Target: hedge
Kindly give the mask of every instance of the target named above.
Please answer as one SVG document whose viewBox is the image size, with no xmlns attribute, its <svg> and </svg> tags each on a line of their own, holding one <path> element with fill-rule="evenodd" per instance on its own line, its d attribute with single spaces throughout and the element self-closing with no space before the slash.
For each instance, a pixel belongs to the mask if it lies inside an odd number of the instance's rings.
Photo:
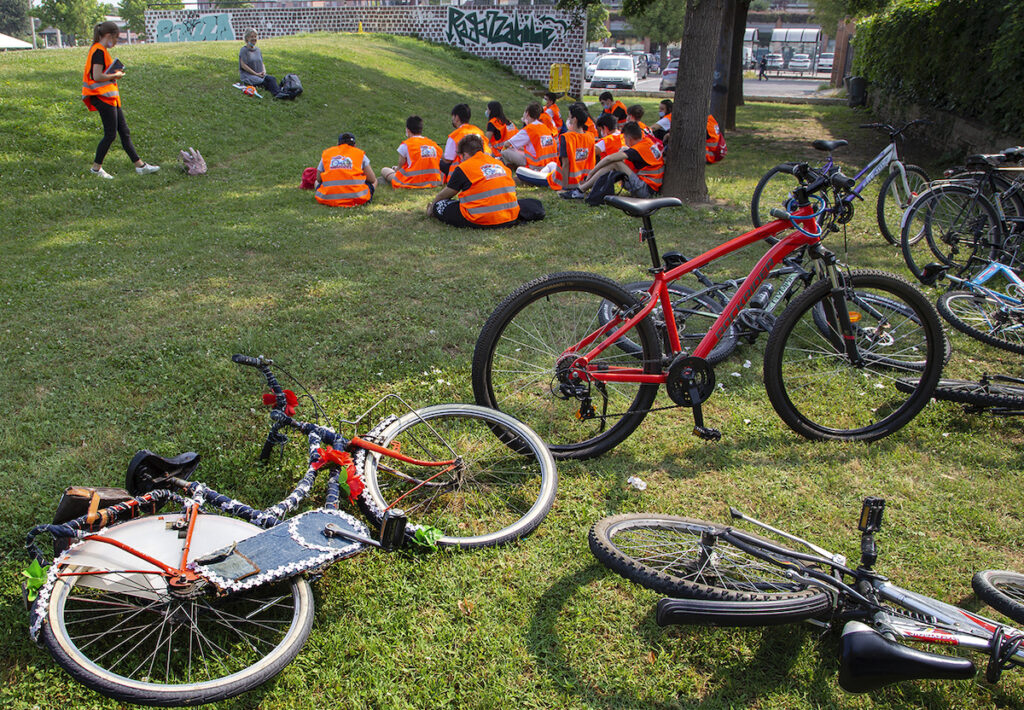
<svg viewBox="0 0 1024 710">
<path fill-rule="evenodd" d="M 895 0 L 887 10 L 858 23 L 855 45 L 854 73 L 866 77 L 876 89 L 924 106 L 951 111 L 983 122 L 998 130 L 1015 135 L 1024 134 L 1024 2 L 1020 0 Z"/>
</svg>

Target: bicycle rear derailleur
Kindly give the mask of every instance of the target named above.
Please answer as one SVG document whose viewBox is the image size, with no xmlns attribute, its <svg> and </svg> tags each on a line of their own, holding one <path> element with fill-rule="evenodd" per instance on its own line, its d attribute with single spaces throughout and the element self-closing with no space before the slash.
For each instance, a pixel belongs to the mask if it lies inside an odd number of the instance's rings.
<svg viewBox="0 0 1024 710">
<path fill-rule="evenodd" d="M 701 404 L 713 393 L 715 386 L 715 376 L 712 367 L 702 358 L 680 353 L 673 361 L 668 370 L 665 386 L 670 398 L 676 403 L 693 409 L 694 425 L 693 434 L 704 440 L 715 441 L 721 439 L 721 431 L 704 426 Z"/>
<path fill-rule="evenodd" d="M 576 413 L 576 417 L 583 422 L 598 417 L 601 421 L 601 431 L 605 430 L 608 398 L 604 383 L 586 378 L 573 369 L 578 356 L 572 352 L 560 358 L 556 365 L 555 374 L 550 387 L 552 394 L 557 398 L 566 400 L 574 398 L 580 402 L 580 406 Z M 602 409 L 599 415 L 595 409 L 591 394 L 593 384 L 602 396 Z"/>
</svg>

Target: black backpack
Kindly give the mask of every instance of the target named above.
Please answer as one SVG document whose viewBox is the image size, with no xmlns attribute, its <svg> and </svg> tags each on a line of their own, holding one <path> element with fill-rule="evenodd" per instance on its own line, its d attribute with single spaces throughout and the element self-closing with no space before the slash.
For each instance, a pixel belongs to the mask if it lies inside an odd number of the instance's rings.
<svg viewBox="0 0 1024 710">
<path fill-rule="evenodd" d="M 278 99 L 293 99 L 300 95 L 303 91 L 302 84 L 297 75 L 293 73 L 289 73 L 284 76 L 279 85 L 279 90 L 275 97 Z"/>
</svg>

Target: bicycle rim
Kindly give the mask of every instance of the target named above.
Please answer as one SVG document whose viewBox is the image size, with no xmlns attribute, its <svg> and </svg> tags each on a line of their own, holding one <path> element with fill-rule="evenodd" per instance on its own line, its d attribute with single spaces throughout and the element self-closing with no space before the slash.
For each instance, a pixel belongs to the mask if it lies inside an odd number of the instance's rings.
<svg viewBox="0 0 1024 710">
<path fill-rule="evenodd" d="M 380 445 L 400 451 L 404 457 L 435 462 L 454 460 L 454 464 L 437 467 L 416 466 L 374 452 L 367 455 L 364 467 L 364 510 L 379 525 L 385 510 L 392 507 L 404 510 L 409 520 L 407 535 L 414 540 L 418 528 L 435 528 L 442 536 L 435 542 L 443 546 L 476 547 L 499 545 L 525 536 L 542 522 L 554 499 L 558 482 L 553 459 L 540 437 L 523 424 L 498 411 L 474 405 L 453 404 L 429 407 L 404 415 L 375 437 Z"/>
<path fill-rule="evenodd" d="M 751 203 L 751 218 L 754 226 L 759 227 L 774 220 L 770 213 L 771 209 L 785 209 L 793 190 L 800 186 L 800 181 L 786 169 L 792 164 L 782 164 L 771 169 L 761 178 L 754 190 Z"/>
<path fill-rule="evenodd" d="M 939 311 L 946 320 L 958 330 L 979 341 L 1013 353 L 1024 354 L 1024 308 L 1005 303 L 996 298 L 982 294 L 963 291 L 952 291 L 942 295 L 937 304 Z"/>
</svg>

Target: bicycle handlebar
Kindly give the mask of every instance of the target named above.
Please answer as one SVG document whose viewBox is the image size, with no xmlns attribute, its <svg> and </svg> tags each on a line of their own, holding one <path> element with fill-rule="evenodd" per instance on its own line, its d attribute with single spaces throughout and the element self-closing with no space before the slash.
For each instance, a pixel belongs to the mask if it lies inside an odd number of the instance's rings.
<svg viewBox="0 0 1024 710">
<path fill-rule="evenodd" d="M 919 118 L 907 122 L 899 128 L 896 128 L 890 124 L 886 123 L 874 123 L 860 124 L 859 128 L 866 128 L 886 131 L 890 134 L 890 138 L 894 139 L 898 137 L 908 129 L 913 126 L 918 125 L 934 125 L 934 122 L 929 119 L 923 118 Z"/>
<path fill-rule="evenodd" d="M 259 370 L 264 377 L 275 398 L 271 414 L 272 423 L 260 452 L 259 459 L 264 461 L 269 458 L 275 445 L 286 443 L 287 438 L 278 431 L 282 426 L 289 426 L 298 429 L 308 436 L 311 431 L 316 431 L 326 443 L 332 443 L 338 438 L 336 434 L 322 427 L 292 419 L 284 411 L 287 404 L 286 394 L 269 367 L 274 363 L 271 359 L 261 356 L 253 357 L 242 354 L 234 354 L 231 359 L 237 364 L 253 367 Z"/>
</svg>

